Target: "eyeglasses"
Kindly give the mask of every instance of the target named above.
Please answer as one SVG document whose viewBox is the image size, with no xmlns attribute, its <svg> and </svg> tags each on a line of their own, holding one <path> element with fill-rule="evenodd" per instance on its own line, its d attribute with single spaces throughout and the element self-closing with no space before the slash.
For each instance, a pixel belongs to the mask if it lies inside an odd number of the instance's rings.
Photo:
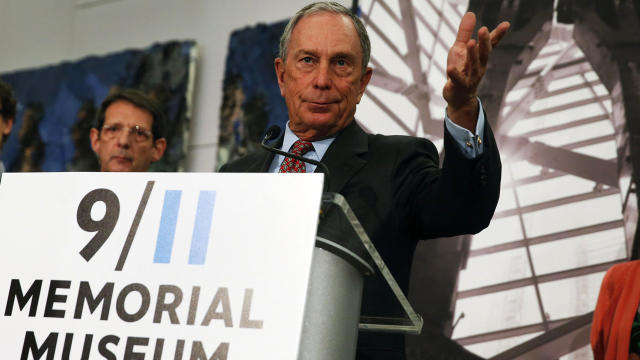
<svg viewBox="0 0 640 360">
<path fill-rule="evenodd" d="M 130 128 L 117 124 L 115 125 L 104 125 L 102 128 L 102 134 L 106 139 L 111 140 L 121 135 L 122 131 L 127 131 L 129 136 L 133 136 L 134 140 L 137 142 L 144 142 L 152 138 L 152 133 L 141 126 L 137 125 Z"/>
</svg>

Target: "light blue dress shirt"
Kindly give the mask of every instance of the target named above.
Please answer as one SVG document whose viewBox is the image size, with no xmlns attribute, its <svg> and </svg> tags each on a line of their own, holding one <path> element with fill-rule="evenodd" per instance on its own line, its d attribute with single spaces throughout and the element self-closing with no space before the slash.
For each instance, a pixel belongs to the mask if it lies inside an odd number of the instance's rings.
<svg viewBox="0 0 640 360">
<path fill-rule="evenodd" d="M 334 136 L 323 140 L 312 142 L 314 148 L 302 156 L 318 161 L 320 161 L 335 138 Z M 282 146 L 280 150 L 290 151 L 294 143 L 300 139 L 289 129 L 289 122 L 287 122 Z M 269 173 L 278 173 L 280 166 L 286 157 L 282 155 L 276 155 L 273 160 L 269 168 Z M 305 163 L 307 173 L 315 172 L 316 165 L 308 163 Z"/>
<path fill-rule="evenodd" d="M 445 111 L 445 126 L 454 139 L 459 145 L 464 156 L 469 159 L 473 159 L 479 156 L 483 153 L 483 140 L 481 137 L 484 133 L 485 118 L 483 108 L 480 99 L 478 99 L 479 107 L 479 111 L 475 134 L 471 133 L 469 130 L 458 125 L 451 121 Z"/>
<path fill-rule="evenodd" d="M 484 131 L 485 120 L 483 108 L 479 98 L 479 111 L 475 134 L 451 121 L 445 111 L 445 125 L 447 129 L 460 148 L 464 156 L 469 159 L 473 159 L 479 156 L 483 153 L 483 140 L 481 137 Z M 313 142 L 313 149 L 302 156 L 318 161 L 320 161 L 335 138 L 335 137 Z M 282 146 L 280 149 L 286 151 L 290 151 L 294 143 L 299 139 L 289 128 L 289 122 L 287 122 Z M 280 166 L 286 157 L 282 155 L 276 155 L 270 165 L 269 170 L 270 173 L 278 173 Z M 315 171 L 316 165 L 305 163 L 307 174 Z"/>
</svg>

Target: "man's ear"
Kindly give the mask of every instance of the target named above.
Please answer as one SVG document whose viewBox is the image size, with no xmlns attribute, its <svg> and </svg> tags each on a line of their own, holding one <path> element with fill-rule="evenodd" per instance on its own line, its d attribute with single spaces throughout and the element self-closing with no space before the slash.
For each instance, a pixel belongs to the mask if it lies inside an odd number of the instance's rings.
<svg viewBox="0 0 640 360">
<path fill-rule="evenodd" d="M 152 149 L 152 157 L 150 161 L 155 162 L 161 159 L 165 151 L 167 146 L 167 142 L 165 138 L 159 138 L 154 141 L 154 145 Z"/>
<path fill-rule="evenodd" d="M 278 81 L 278 83 L 280 90 L 281 96 L 284 96 L 284 84 L 285 64 L 284 62 L 280 57 L 276 58 L 274 63 L 276 76 Z"/>
<path fill-rule="evenodd" d="M 367 67 L 366 71 L 365 72 L 362 76 L 360 80 L 360 84 L 357 102 L 359 104 L 361 99 L 370 80 L 372 75 L 373 70 L 371 67 Z"/>
<path fill-rule="evenodd" d="M 8 118 L 4 119 L 6 125 L 5 126 L 3 130 L 3 134 L 0 134 L 0 136 L 5 135 L 9 135 L 10 132 L 14 123 L 14 119 L 12 118 Z M 2 121 L 1 119 L 0 121 Z"/>
<path fill-rule="evenodd" d="M 92 148 L 95 153 L 98 153 L 100 144 L 99 139 L 99 133 L 98 129 L 94 128 L 93 127 L 90 131 L 90 140 Z"/>
</svg>

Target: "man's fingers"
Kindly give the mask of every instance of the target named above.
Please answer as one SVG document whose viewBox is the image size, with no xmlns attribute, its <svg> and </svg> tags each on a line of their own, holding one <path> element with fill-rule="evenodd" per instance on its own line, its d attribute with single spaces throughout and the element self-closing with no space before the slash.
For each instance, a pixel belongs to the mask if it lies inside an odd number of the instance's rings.
<svg viewBox="0 0 640 360">
<path fill-rule="evenodd" d="M 510 26 L 510 23 L 505 21 L 505 22 L 500 23 L 490 34 L 490 36 L 492 47 L 496 47 L 502 38 L 506 33 Z"/>
<path fill-rule="evenodd" d="M 456 42 L 466 43 L 470 40 L 475 26 L 476 20 L 475 14 L 471 12 L 467 12 L 461 19 L 456 39 Z"/>
<path fill-rule="evenodd" d="M 478 32 L 479 52 L 479 60 L 480 66 L 485 67 L 487 66 L 489 55 L 491 53 L 492 47 L 488 30 L 486 27 L 482 27 Z"/>
</svg>

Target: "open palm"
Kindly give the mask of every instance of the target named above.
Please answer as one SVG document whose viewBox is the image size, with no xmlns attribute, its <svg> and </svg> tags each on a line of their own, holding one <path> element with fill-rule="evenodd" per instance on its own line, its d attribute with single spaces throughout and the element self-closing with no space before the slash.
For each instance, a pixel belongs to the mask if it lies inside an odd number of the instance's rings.
<svg viewBox="0 0 640 360">
<path fill-rule="evenodd" d="M 476 22 L 475 14 L 468 12 L 461 19 L 456 39 L 449 51 L 447 59 L 447 81 L 443 89 L 443 96 L 448 104 L 448 113 L 450 118 L 459 125 L 469 128 L 472 124 L 475 130 L 475 116 L 477 116 L 477 92 L 479 84 L 486 71 L 489 57 L 492 50 L 499 42 L 510 26 L 508 22 L 502 22 L 490 33 L 484 26 L 478 30 L 478 41 L 471 39 Z"/>
</svg>

